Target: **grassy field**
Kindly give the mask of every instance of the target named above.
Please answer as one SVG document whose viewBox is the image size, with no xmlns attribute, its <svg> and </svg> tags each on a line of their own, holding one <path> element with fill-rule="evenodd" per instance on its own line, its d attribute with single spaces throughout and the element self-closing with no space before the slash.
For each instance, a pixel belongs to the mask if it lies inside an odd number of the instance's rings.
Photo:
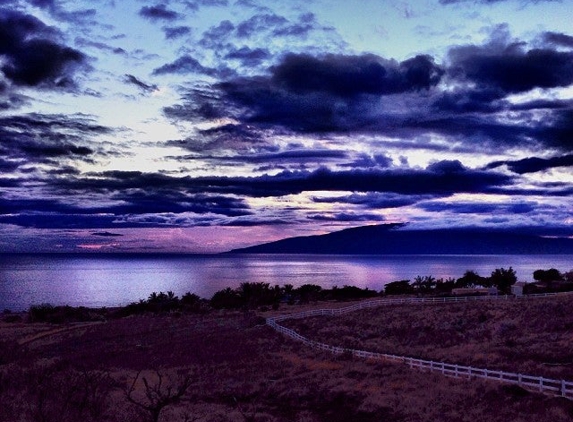
<svg viewBox="0 0 573 422">
<path fill-rule="evenodd" d="M 319 317 L 302 320 L 284 320 L 285 325 L 312 339 L 338 346 L 414 357 L 419 358 L 561 379 L 573 380 L 573 296 L 527 299 L 504 301 L 487 301 L 440 304 L 385 306 L 353 312 L 339 317 Z"/>
<path fill-rule="evenodd" d="M 252 312 L 212 311 L 202 314 L 140 315 L 87 324 L 49 324 L 17 322 L 0 322 L 0 421 L 110 421 L 277 421 L 334 422 L 511 421 L 563 422 L 573 420 L 573 402 L 528 392 L 519 388 L 479 380 L 470 382 L 412 370 L 402 365 L 334 356 L 309 349 L 278 334 L 264 324 L 262 315 Z M 566 376 L 571 379 L 573 298 L 525 302 L 406 306 L 389 306 L 336 318 L 318 318 L 285 322 L 307 334 L 329 343 L 444 360 L 541 374 L 553 377 Z M 299 311 L 298 307 L 284 305 L 281 310 Z"/>
</svg>

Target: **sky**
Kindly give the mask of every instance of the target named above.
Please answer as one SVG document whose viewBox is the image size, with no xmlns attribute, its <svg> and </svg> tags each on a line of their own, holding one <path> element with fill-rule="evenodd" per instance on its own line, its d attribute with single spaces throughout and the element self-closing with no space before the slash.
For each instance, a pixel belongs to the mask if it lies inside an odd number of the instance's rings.
<svg viewBox="0 0 573 422">
<path fill-rule="evenodd" d="M 293 236 L 320 234 L 370 224 L 403 223 L 403 230 L 461 228 L 520 231 L 545 236 L 573 236 L 573 41 L 571 2 L 564 0 L 362 0 L 354 3 L 344 0 L 3 0 L 0 4 L 0 252 L 149 252 L 214 253 Z"/>
</svg>

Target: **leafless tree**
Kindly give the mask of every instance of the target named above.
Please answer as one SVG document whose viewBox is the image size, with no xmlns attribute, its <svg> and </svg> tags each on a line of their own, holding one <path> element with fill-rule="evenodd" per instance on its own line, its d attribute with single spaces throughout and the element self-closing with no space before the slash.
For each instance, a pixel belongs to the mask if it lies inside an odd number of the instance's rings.
<svg viewBox="0 0 573 422">
<path fill-rule="evenodd" d="M 154 373 L 154 380 L 150 380 L 144 376 L 141 375 L 141 371 L 139 371 L 126 391 L 127 400 L 148 413 L 152 422 L 158 422 L 162 410 L 168 406 L 175 404 L 184 396 L 191 384 L 191 378 L 189 374 L 183 376 L 179 375 L 175 381 L 170 377 L 164 374 L 157 369 Z M 139 378 L 143 382 L 144 391 L 140 394 L 136 394 L 136 385 Z M 185 421 L 190 422 L 196 420 L 197 418 L 192 419 L 189 415 L 185 415 Z"/>
</svg>

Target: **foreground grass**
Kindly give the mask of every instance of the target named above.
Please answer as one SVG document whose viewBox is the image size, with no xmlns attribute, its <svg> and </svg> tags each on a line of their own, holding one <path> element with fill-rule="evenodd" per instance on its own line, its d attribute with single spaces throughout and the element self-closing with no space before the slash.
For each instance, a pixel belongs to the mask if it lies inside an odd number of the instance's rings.
<svg viewBox="0 0 573 422">
<path fill-rule="evenodd" d="M 174 421 L 306 421 L 310 422 L 375 421 L 409 422 L 450 421 L 570 421 L 573 417 L 573 402 L 526 392 L 518 388 L 480 381 L 469 382 L 411 370 L 402 365 L 336 357 L 309 349 L 278 334 L 263 324 L 259 315 L 249 312 L 212 311 L 194 315 L 138 315 L 91 324 L 55 328 L 48 324 L 0 323 L 0 421 L 7 421 Z M 341 319 L 317 319 L 295 322 L 298 328 L 335 343 L 334 338 L 368 347 L 392 347 L 440 353 L 443 339 L 432 334 L 432 330 L 458 330 L 465 345 L 457 350 L 455 342 L 444 347 L 472 357 L 476 349 L 469 348 L 477 326 L 473 318 L 483 319 L 471 309 L 449 304 L 450 308 L 428 307 L 391 307 L 372 310 L 372 314 L 353 314 Z M 514 315 L 519 308 L 484 308 L 480 303 L 478 311 L 485 313 L 487 325 L 518 324 L 522 317 Z M 153 392 L 168 395 L 187 382 L 184 394 L 164 407 L 156 418 L 141 405 L 153 405 Z M 555 307 L 562 306 L 566 315 L 547 321 L 555 326 L 569 323 L 571 302 L 556 302 Z M 530 318 L 534 308 L 545 316 L 549 304 L 531 304 Z M 452 318 L 450 328 L 439 325 Z"/>
<path fill-rule="evenodd" d="M 358 311 L 338 317 L 319 317 L 302 320 L 286 320 L 283 324 L 315 340 L 338 346 L 407 356 L 492 369 L 498 369 L 560 379 L 573 380 L 573 295 L 558 297 L 522 299 L 505 301 L 501 300 L 441 304 L 399 305 L 386 306 Z"/>
</svg>

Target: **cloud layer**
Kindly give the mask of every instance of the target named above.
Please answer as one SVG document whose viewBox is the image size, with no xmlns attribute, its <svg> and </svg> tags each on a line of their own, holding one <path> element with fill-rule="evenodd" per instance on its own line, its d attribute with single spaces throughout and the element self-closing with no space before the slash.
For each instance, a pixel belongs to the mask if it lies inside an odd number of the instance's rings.
<svg viewBox="0 0 573 422">
<path fill-rule="evenodd" d="M 573 155 L 573 35 L 558 12 L 565 9 L 561 2 L 506 0 L 487 1 L 439 0 L 406 6 L 366 1 L 350 15 L 346 3 L 336 1 L 328 10 L 314 2 L 272 3 L 255 0 L 186 0 L 122 2 L 65 2 L 57 0 L 9 0 L 0 10 L 0 232 L 25 245 L 33 236 L 55 239 L 59 231 L 81 236 L 82 244 L 113 241 L 114 245 L 155 242 L 152 237 L 134 240 L 127 230 L 164 230 L 180 228 L 259 228 L 261 233 L 306 233 L 372 223 L 408 223 L 405 228 L 462 227 L 509 228 L 551 235 L 570 235 Z"/>
</svg>

